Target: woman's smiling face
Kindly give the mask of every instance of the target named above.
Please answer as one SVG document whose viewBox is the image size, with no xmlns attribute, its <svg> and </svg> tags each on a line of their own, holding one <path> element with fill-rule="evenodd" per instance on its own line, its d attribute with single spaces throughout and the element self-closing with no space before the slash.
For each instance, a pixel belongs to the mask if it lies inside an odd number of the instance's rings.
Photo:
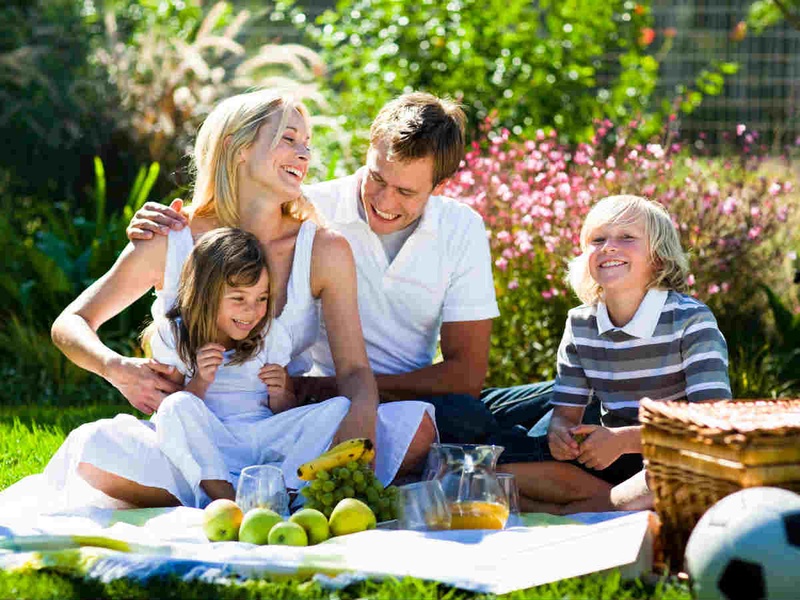
<svg viewBox="0 0 800 600">
<path fill-rule="evenodd" d="M 280 121 L 280 115 L 276 115 L 261 126 L 253 143 L 241 151 L 242 161 L 239 166 L 241 170 L 240 182 L 248 187 L 253 184 L 266 189 L 273 193 L 293 199 L 300 195 L 300 186 L 308 170 L 310 155 L 309 143 L 310 133 L 305 118 L 296 110 L 292 110 L 288 117 L 285 129 L 280 132 L 276 131 Z M 273 146 L 276 135 L 279 136 L 277 145 Z"/>
<path fill-rule="evenodd" d="M 587 247 L 590 275 L 603 289 L 605 293 L 630 292 L 644 292 L 654 277 L 654 268 L 643 218 L 613 223 L 607 223 L 596 226 L 587 237 L 588 243 Z"/>
</svg>

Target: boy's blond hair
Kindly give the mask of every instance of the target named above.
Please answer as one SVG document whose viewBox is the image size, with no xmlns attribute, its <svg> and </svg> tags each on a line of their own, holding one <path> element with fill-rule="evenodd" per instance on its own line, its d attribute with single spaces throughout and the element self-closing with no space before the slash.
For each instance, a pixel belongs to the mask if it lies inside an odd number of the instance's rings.
<svg viewBox="0 0 800 600">
<path fill-rule="evenodd" d="M 304 104 L 290 95 L 277 90 L 264 89 L 232 96 L 219 103 L 211 112 L 201 126 L 194 146 L 193 163 L 195 171 L 195 183 L 192 201 L 193 215 L 216 218 L 223 227 L 238 227 L 240 223 L 238 195 L 238 172 L 237 168 L 239 152 L 253 144 L 261 127 L 266 124 L 277 124 L 271 147 L 277 147 L 292 111 L 296 110 L 301 115 L 310 131 L 310 116 Z M 317 220 L 313 205 L 301 195 L 282 206 L 282 212 L 300 220 L 311 218 Z"/>
<path fill-rule="evenodd" d="M 589 270 L 587 250 L 590 242 L 590 236 L 597 227 L 604 224 L 627 224 L 643 219 L 645 233 L 648 243 L 651 261 L 654 266 L 654 275 L 647 288 L 658 288 L 682 292 L 687 289 L 686 280 L 688 273 L 688 260 L 682 248 L 677 231 L 666 208 L 658 202 L 634 195 L 618 195 L 607 197 L 599 201 L 589 212 L 582 227 L 580 237 L 581 255 L 570 261 L 568 271 L 568 279 L 571 286 L 582 302 L 586 304 L 595 304 L 602 299 L 603 290 L 591 276 Z"/>
</svg>

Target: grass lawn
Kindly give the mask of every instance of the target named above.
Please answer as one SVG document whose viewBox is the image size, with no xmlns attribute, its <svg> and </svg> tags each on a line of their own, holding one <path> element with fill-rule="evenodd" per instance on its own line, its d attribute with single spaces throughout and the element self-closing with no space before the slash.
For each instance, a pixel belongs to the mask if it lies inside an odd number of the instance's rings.
<svg viewBox="0 0 800 600">
<path fill-rule="evenodd" d="M 300 598 L 333 600 L 434 598 L 444 600 L 469 600 L 495 597 L 466 592 L 441 585 L 408 578 L 402 581 L 367 582 L 351 586 L 344 590 L 327 590 L 312 582 L 256 580 L 227 585 L 214 585 L 197 581 L 151 580 L 144 584 L 121 580 L 106 584 L 73 577 L 68 574 L 50 571 L 37 571 L 28 573 L 0 573 L 0 599 L 68 599 L 77 598 L 118 599 L 126 598 L 225 599 L 279 599 Z M 0 490 L 23 477 L 41 471 L 71 429 L 84 422 L 111 416 L 128 407 L 118 406 L 62 407 L 0 407 Z M 687 586 L 673 578 L 652 582 L 622 582 L 616 574 L 594 575 L 561 582 L 503 596 L 515 600 L 549 600 L 553 599 L 618 600 L 632 599 L 687 600 L 691 598 Z"/>
</svg>

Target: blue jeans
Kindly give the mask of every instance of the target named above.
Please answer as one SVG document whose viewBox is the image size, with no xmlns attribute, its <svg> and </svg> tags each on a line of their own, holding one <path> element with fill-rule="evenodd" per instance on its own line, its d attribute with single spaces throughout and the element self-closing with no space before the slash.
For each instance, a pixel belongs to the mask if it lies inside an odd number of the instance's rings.
<svg viewBox="0 0 800 600">
<path fill-rule="evenodd" d="M 521 428 L 507 427 L 502 425 L 488 407 L 478 398 L 464 394 L 448 394 L 418 398 L 418 400 L 431 403 L 435 408 L 435 419 L 441 443 L 482 444 L 502 445 L 505 449 L 499 460 L 499 463 L 541 461 L 544 457 L 541 440 L 527 436 L 527 431 Z M 544 443 L 546 447 L 546 437 Z"/>
<path fill-rule="evenodd" d="M 549 381 L 505 388 L 486 388 L 479 398 L 464 394 L 451 394 L 418 398 L 434 405 L 437 426 L 442 443 L 489 443 L 499 445 L 505 448 L 499 459 L 499 463 L 536 462 L 551 460 L 546 435 L 551 409 L 553 382 Z M 599 410 L 593 402 L 586 412 L 584 423 L 600 424 Z"/>
</svg>

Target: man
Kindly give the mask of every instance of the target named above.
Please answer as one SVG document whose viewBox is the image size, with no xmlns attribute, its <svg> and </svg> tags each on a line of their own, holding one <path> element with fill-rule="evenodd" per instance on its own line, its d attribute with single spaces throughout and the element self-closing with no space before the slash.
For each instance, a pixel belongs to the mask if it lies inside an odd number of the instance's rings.
<svg viewBox="0 0 800 600">
<path fill-rule="evenodd" d="M 487 371 L 492 318 L 499 315 L 492 278 L 490 250 L 482 217 L 467 205 L 440 195 L 448 179 L 456 172 L 465 152 L 465 114 L 456 104 L 425 93 L 409 93 L 389 102 L 372 123 L 366 165 L 351 176 L 305 187 L 304 192 L 324 218 L 325 224 L 345 236 L 352 247 L 357 269 L 359 310 L 369 359 L 377 381 L 382 401 L 416 399 L 433 403 L 442 442 L 492 442 L 506 445 L 505 461 L 535 459 L 524 432 L 509 432 L 505 425 L 536 421 L 545 412 L 550 385 L 485 391 L 486 405 L 479 400 Z M 337 395 L 332 361 L 324 324 L 318 342 L 309 350 L 314 364 L 311 376 L 292 379 L 298 402 L 318 401 Z M 172 209 L 149 202 L 132 220 L 128 230 L 130 239 L 146 237 L 186 222 Z M 503 428 L 487 406 L 492 407 L 506 419 Z M 441 361 L 434 362 L 438 340 L 441 350 Z"/>
</svg>

